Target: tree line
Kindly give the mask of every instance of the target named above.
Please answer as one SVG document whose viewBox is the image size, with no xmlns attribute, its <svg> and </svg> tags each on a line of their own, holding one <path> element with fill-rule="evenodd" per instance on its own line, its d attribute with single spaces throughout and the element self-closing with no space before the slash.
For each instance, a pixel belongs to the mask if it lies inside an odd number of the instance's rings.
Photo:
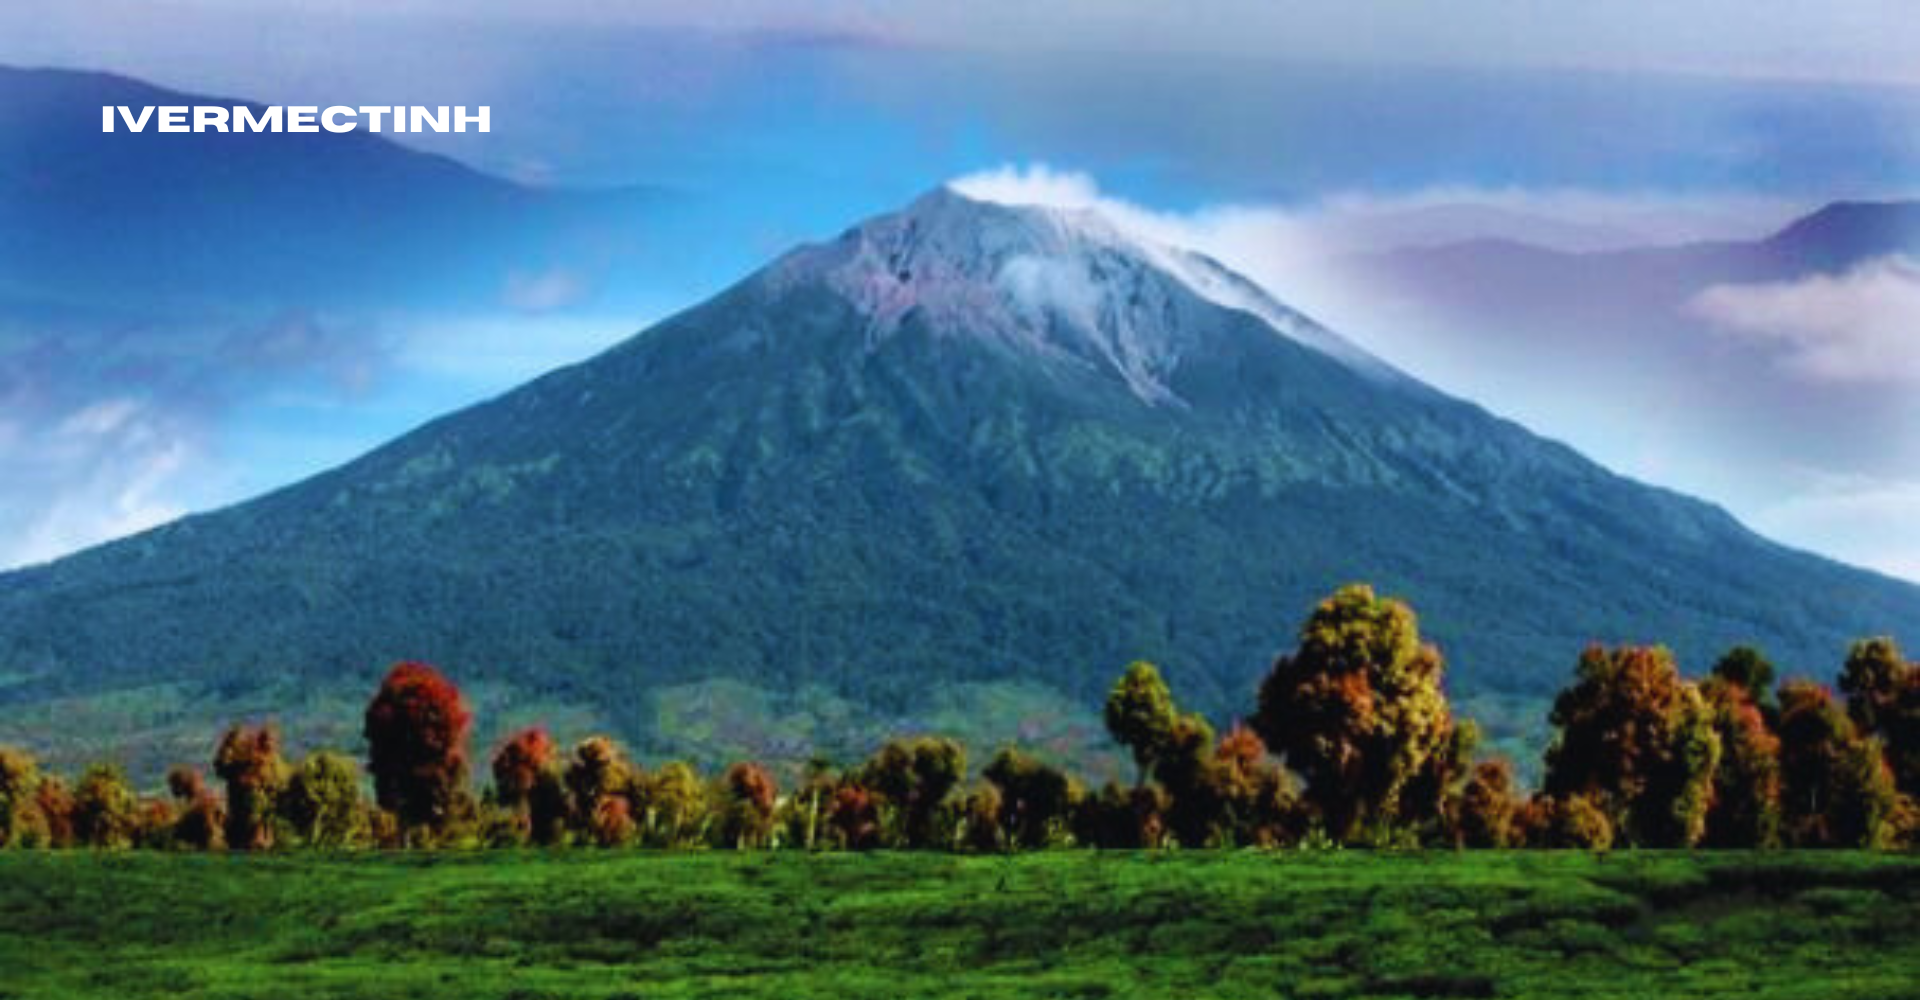
<svg viewBox="0 0 1920 1000">
<path fill-rule="evenodd" d="M 1587 648 L 1553 704 L 1542 787 L 1524 794 L 1508 758 L 1480 754 L 1478 726 L 1455 716 L 1443 691 L 1444 660 L 1407 605 L 1355 584 L 1320 602 L 1260 685 L 1250 715 L 1220 734 L 1199 714 L 1182 711 L 1157 667 L 1141 661 L 1126 667 L 1105 701 L 1105 726 L 1135 764 L 1131 780 L 1094 786 L 1018 747 L 1002 748 L 974 775 L 962 744 L 940 736 L 895 737 L 862 763 L 841 770 L 816 760 L 784 791 L 769 768 L 749 760 L 707 777 L 681 761 L 646 770 L 606 735 L 561 748 L 542 727 L 515 732 L 492 752 L 485 791 L 473 791 L 470 710 L 456 685 L 431 666 L 407 661 L 391 668 L 365 711 L 366 761 L 326 749 L 289 761 L 273 725 L 234 725 L 218 741 L 208 774 L 188 765 L 171 770 L 164 795 L 140 796 L 115 764 L 93 765 L 69 784 L 19 749 L 0 748 L 0 847 L 213 850 L 563 846 L 683 848 L 1000 851 L 1075 846 L 1105 848 L 1334 846 L 1503 848 L 1716 847 L 1914 847 L 1920 835 L 1920 670 L 1886 637 L 1855 643 L 1837 676 L 1839 692 L 1805 679 L 1775 684 L 1775 667 L 1752 647 L 1730 650 L 1702 681 L 1687 680 L 1664 647 Z"/>
</svg>

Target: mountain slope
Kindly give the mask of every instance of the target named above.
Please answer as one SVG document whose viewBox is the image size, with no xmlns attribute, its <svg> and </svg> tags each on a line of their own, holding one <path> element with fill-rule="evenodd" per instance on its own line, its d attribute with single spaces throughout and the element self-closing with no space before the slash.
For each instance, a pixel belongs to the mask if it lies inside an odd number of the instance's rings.
<svg viewBox="0 0 1920 1000">
<path fill-rule="evenodd" d="M 914 725 L 934 689 L 1017 679 L 1090 706 L 1128 658 L 1162 660 L 1185 697 L 1221 717 L 1246 709 L 1254 681 L 1312 601 L 1339 583 L 1364 578 L 1413 600 L 1450 657 L 1455 692 L 1545 693 L 1560 683 L 1583 642 L 1669 640 L 1696 666 L 1725 644 L 1759 640 L 1796 669 L 1825 671 L 1848 637 L 1920 624 L 1920 590 L 1769 544 L 1711 506 L 1616 477 L 1571 451 L 1407 378 L 1204 259 L 1131 241 L 1087 215 L 977 203 L 943 190 L 822 245 L 799 249 L 724 293 L 593 359 L 426 426 L 342 468 L 253 501 L 0 579 L 0 740 L 41 705 L 161 686 L 188 694 L 165 722 L 208 726 L 236 706 L 278 705 L 294 720 L 360 695 L 388 660 L 430 658 L 509 702 L 573 705 L 647 746 L 675 745 L 652 696 L 664 687 L 728 678 L 783 697 L 818 689 L 900 725 Z"/>
</svg>

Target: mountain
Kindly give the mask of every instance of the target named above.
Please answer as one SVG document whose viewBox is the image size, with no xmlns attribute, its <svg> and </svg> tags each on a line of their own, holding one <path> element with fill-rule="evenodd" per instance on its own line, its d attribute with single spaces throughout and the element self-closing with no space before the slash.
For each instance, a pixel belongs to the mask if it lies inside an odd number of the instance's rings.
<svg viewBox="0 0 1920 1000">
<path fill-rule="evenodd" d="M 102 133 L 99 116 L 102 106 L 216 105 L 261 107 L 253 102 L 182 93 L 116 75 L 83 71 L 0 67 L 0 210 L 0 308 L 10 303 L 133 301 L 141 310 L 211 308 L 258 302 L 284 309 L 289 302 L 339 307 L 493 300 L 509 270 L 551 265 L 554 260 L 638 252 L 625 230 L 666 210 L 663 193 L 642 188 L 588 192 L 546 190 L 492 178 L 441 156 L 414 151 L 373 133 Z"/>
<path fill-rule="evenodd" d="M 1693 294 L 1710 285 L 1776 282 L 1835 272 L 1885 256 L 1920 254 L 1920 202 L 1833 202 L 1756 241 L 1724 240 L 1598 251 L 1561 250 L 1508 239 L 1476 239 L 1415 246 L 1362 257 L 1354 266 L 1393 293 L 1418 297 L 1422 305 L 1455 310 L 1478 319 L 1500 316 L 1564 326 L 1581 320 L 1661 318 L 1663 327 L 1684 320 L 1684 305 Z"/>
<path fill-rule="evenodd" d="M 1756 239 L 1577 253 L 1500 240 L 1474 240 L 1345 259 L 1338 267 L 1345 290 L 1318 308 L 1417 372 L 1471 398 L 1490 400 L 1530 426 L 1558 430 L 1650 477 L 1717 497 L 1778 531 L 1794 531 L 1855 556 L 1920 571 L 1920 535 L 1906 526 L 1915 522 L 1914 475 L 1920 459 L 1920 398 L 1900 340 L 1917 332 L 1897 321 L 1920 293 L 1911 262 L 1920 257 L 1920 201 L 1831 203 Z"/>
<path fill-rule="evenodd" d="M 1588 641 L 1670 641 L 1696 670 L 1725 645 L 1757 640 L 1796 669 L 1827 671 L 1851 637 L 1920 625 L 1920 589 L 1768 543 L 1713 506 L 1618 477 L 1570 450 L 1411 379 L 1205 257 L 1132 239 L 1093 214 L 977 202 L 943 189 L 823 244 L 799 248 L 721 294 L 594 358 L 427 425 L 342 467 L 260 498 L 0 578 L 0 737 L 126 752 L 149 747 L 198 756 L 220 720 L 270 710 L 317 738 L 350 739 L 357 706 L 387 663 L 408 656 L 441 663 L 490 705 L 611 728 L 646 748 L 710 752 L 726 726 L 759 728 L 724 736 L 751 753 L 794 759 L 823 743 L 857 752 L 883 727 L 924 727 L 958 715 L 986 725 L 1017 689 L 1038 733 L 1055 705 L 1090 712 L 1121 665 L 1138 656 L 1162 662 L 1183 698 L 1222 719 L 1248 708 L 1254 684 L 1312 602 L 1340 583 L 1365 579 L 1413 601 L 1448 656 L 1455 695 L 1540 697 L 1560 685 Z"/>
</svg>

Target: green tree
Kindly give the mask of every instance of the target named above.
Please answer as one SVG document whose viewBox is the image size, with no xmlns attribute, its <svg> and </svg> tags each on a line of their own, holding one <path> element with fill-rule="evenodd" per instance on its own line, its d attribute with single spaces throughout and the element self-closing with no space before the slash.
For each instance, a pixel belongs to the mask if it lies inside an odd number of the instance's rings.
<svg viewBox="0 0 1920 1000">
<path fill-rule="evenodd" d="M 344 754 L 331 751 L 317 751 L 308 755 L 293 772 L 280 803 L 280 813 L 303 842 L 313 847 L 338 848 L 354 845 L 366 838 L 368 823 L 366 806 L 362 798 L 360 769 L 354 759 Z"/>
<path fill-rule="evenodd" d="M 1099 849 L 1124 849 L 1156 848 L 1163 845 L 1166 815 L 1169 805 L 1165 791 L 1158 785 L 1124 787 L 1108 781 L 1097 792 L 1083 796 L 1075 806 L 1073 818 L 1073 833 L 1078 844 Z M 989 785 L 986 791 L 993 793 L 997 812 L 997 794 Z M 998 824 L 995 820 L 991 825 L 997 831 Z"/>
<path fill-rule="evenodd" d="M 120 767 L 112 764 L 98 764 L 87 769 L 74 790 L 72 802 L 73 837 L 82 846 L 113 850 L 132 847 L 139 828 L 139 802 Z"/>
<path fill-rule="evenodd" d="M 1165 791 L 1167 800 L 1164 812 L 1167 829 L 1181 846 L 1192 848 L 1214 846 L 1226 837 L 1227 794 L 1225 768 L 1215 757 L 1215 735 L 1211 726 L 1199 714 L 1188 714 L 1177 719 L 1153 761 L 1153 775 Z"/>
<path fill-rule="evenodd" d="M 33 800 L 46 827 L 46 846 L 60 848 L 71 847 L 76 841 L 75 817 L 76 803 L 73 794 L 62 779 L 52 773 L 41 777 Z"/>
<path fill-rule="evenodd" d="M 692 767 L 684 762 L 675 761 L 665 764 L 645 785 L 647 825 L 656 844 L 666 847 L 685 847 L 705 841 L 711 817 L 706 787 Z"/>
<path fill-rule="evenodd" d="M 961 808 L 961 846 L 968 850 L 985 853 L 1005 851 L 1009 846 L 1001 822 L 1003 803 L 999 790 L 989 783 L 979 785 L 963 797 Z"/>
<path fill-rule="evenodd" d="M 1546 793 L 1562 799 L 1585 794 L 1609 815 L 1615 833 L 1642 847 L 1693 846 L 1704 834 L 1713 778 L 1721 752 L 1710 709 L 1696 686 L 1682 679 L 1670 653 L 1664 647 L 1625 647 L 1610 651 L 1595 645 L 1582 654 L 1573 684 L 1557 696 L 1550 719 L 1558 732 L 1547 753 Z"/>
<path fill-rule="evenodd" d="M 1342 589 L 1320 604 L 1302 626 L 1297 651 L 1280 657 L 1262 684 L 1253 728 L 1269 748 L 1283 755 L 1288 767 L 1306 779 L 1305 799 L 1316 809 L 1328 834 L 1340 840 L 1355 840 L 1366 827 L 1383 828 L 1430 819 L 1403 808 L 1402 794 L 1434 755 L 1448 748 L 1453 726 L 1450 709 L 1441 687 L 1444 665 L 1438 650 L 1421 642 L 1414 612 L 1401 601 L 1377 598 L 1371 588 L 1356 584 Z"/>
<path fill-rule="evenodd" d="M 1840 688 L 1847 698 L 1847 711 L 1862 733 L 1881 740 L 1898 789 L 1910 795 L 1920 796 L 1920 665 L 1906 661 L 1894 640 L 1882 637 L 1856 643 L 1851 649 L 1840 676 Z"/>
<path fill-rule="evenodd" d="M 1130 751 L 1136 764 L 1136 785 L 1144 785 L 1156 759 L 1164 753 L 1178 721 L 1178 714 L 1169 690 L 1156 667 L 1147 661 L 1136 661 L 1128 666 L 1112 689 L 1105 703 L 1105 723 L 1109 732 L 1118 743 Z"/>
<path fill-rule="evenodd" d="M 17 748 L 0 746 L 0 848 L 43 846 L 48 839 L 47 820 L 41 813 L 36 798 L 42 781 L 37 763 L 31 754 Z"/>
<path fill-rule="evenodd" d="M 1402 812 L 1411 818 L 1409 831 L 1432 843 L 1453 844 L 1458 842 L 1457 819 L 1465 789 L 1473 777 L 1475 756 L 1480 744 L 1480 729 L 1475 721 L 1464 719 L 1453 725 L 1443 748 L 1429 756 L 1402 796 Z"/>
<path fill-rule="evenodd" d="M 1771 724 L 1777 708 L 1773 690 L 1777 674 L 1775 665 L 1757 647 L 1741 645 L 1731 649 L 1716 662 L 1711 672 L 1711 677 L 1739 687 Z"/>
<path fill-rule="evenodd" d="M 228 848 L 235 850 L 265 850 L 273 847 L 276 839 L 277 804 L 288 779 L 288 767 L 281 753 L 278 729 L 269 724 L 260 726 L 233 726 L 225 733 L 216 751 L 213 771 L 225 783 L 227 807 L 225 838 Z"/>
<path fill-rule="evenodd" d="M 862 768 L 857 777 L 858 783 L 881 797 L 883 812 L 892 814 L 891 825 L 883 814 L 883 838 L 903 846 L 915 848 L 942 846 L 947 838 L 943 836 L 941 820 L 948 806 L 948 797 L 966 775 L 966 751 L 956 740 L 927 736 L 888 740 Z"/>
<path fill-rule="evenodd" d="M 1829 689 L 1807 681 L 1791 681 L 1780 689 L 1781 718 L 1779 735 L 1782 790 L 1782 825 L 1789 844 L 1802 847 L 1881 847 L 1889 840 L 1896 797 L 1892 775 L 1877 741 L 1860 733 L 1853 719 L 1837 705 Z"/>
<path fill-rule="evenodd" d="M 999 825 L 1009 846 L 1035 848 L 1048 846 L 1069 830 L 1074 797 L 1071 783 L 1064 772 L 1018 749 L 1002 748 L 983 772 L 983 776 L 997 788 L 1001 802 Z"/>
</svg>

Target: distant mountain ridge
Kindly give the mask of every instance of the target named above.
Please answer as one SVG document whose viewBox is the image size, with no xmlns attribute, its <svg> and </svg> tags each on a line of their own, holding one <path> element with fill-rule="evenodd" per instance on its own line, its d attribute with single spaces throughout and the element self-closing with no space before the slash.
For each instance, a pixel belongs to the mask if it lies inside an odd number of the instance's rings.
<svg viewBox="0 0 1920 1000">
<path fill-rule="evenodd" d="M 1455 694 L 1539 696 L 1557 686 L 1587 641 L 1671 641 L 1695 669 L 1726 644 L 1755 640 L 1795 667 L 1824 668 L 1853 636 L 1920 624 L 1920 589 L 1770 544 L 1710 505 L 1619 478 L 1563 447 L 1401 375 L 1212 262 L 1120 236 L 1096 218 L 972 201 L 943 189 L 826 243 L 793 251 L 732 288 L 599 356 L 427 425 L 338 469 L 250 501 L 0 578 L 0 739 L 65 740 L 33 722 L 51 707 L 168 691 L 160 716 L 105 743 L 125 753 L 199 739 L 233 713 L 268 711 L 323 738 L 352 739 L 324 707 L 351 704 L 390 660 L 432 659 L 499 702 L 583 713 L 644 747 L 685 746 L 655 698 L 664 689 L 725 679 L 787 706 L 802 691 L 824 691 L 879 724 L 907 725 L 931 690 L 1018 682 L 1092 706 L 1119 665 L 1138 656 L 1162 661 L 1191 701 L 1223 720 L 1247 708 L 1253 684 L 1311 602 L 1338 584 L 1362 578 L 1412 600 L 1449 656 Z M 808 748 L 770 735 L 758 751 L 804 755 Z M 844 721 L 835 737 L 853 742 L 875 735 Z"/>
<path fill-rule="evenodd" d="M 468 299 L 490 300 L 510 267 L 539 265 L 556 253 L 599 248 L 619 219 L 637 220 L 661 209 L 663 193 L 640 188 L 596 192 L 552 191 L 511 183 L 373 133 L 101 133 L 100 107 L 217 104 L 261 108 L 257 103 L 184 94 L 108 73 L 0 68 L 0 186 L 0 295 L 85 301 L 90 298 L 131 298 L 150 308 L 169 304 L 185 308 L 308 299 L 331 308 L 371 303 L 387 307 L 464 291 Z"/>
<path fill-rule="evenodd" d="M 1920 330 L 1898 320 L 1915 293 L 1911 262 L 1920 258 L 1920 201 L 1832 202 L 1755 238 L 1577 253 L 1509 241 L 1470 241 L 1349 258 L 1339 265 L 1347 302 L 1336 312 L 1342 325 L 1388 347 L 1396 361 L 1471 397 L 1493 399 L 1534 426 L 1578 430 L 1581 443 L 1619 459 L 1638 455 L 1639 468 L 1730 502 L 1780 531 L 1797 530 L 1860 558 L 1914 567 L 1920 538 L 1907 528 L 1911 503 L 1889 506 L 1887 498 L 1908 494 L 1920 459 L 1920 402 L 1899 344 L 1905 336 L 1920 353 Z"/>
</svg>

